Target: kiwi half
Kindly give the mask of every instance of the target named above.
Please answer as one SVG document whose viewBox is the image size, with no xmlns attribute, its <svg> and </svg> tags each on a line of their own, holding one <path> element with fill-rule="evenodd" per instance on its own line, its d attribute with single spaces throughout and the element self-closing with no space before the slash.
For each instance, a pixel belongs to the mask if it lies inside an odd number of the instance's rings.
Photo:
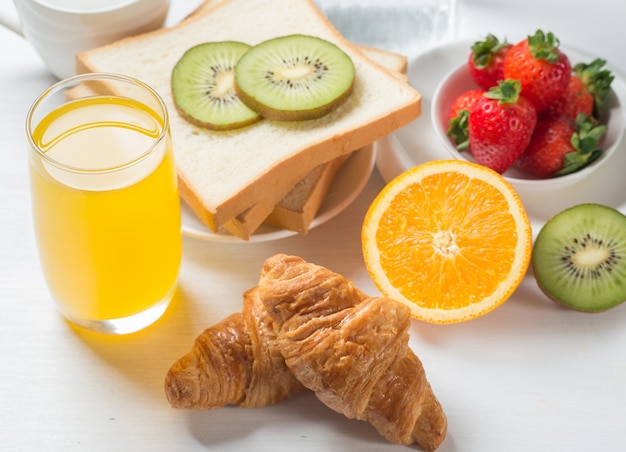
<svg viewBox="0 0 626 452">
<path fill-rule="evenodd" d="M 240 99 L 252 109 L 259 112 L 265 118 L 283 121 L 305 120 L 318 118 L 334 110 L 346 100 L 352 90 L 355 71 L 351 58 L 337 46 L 325 40 L 316 37 L 296 34 L 270 39 L 254 46 L 240 59 L 235 68 L 235 89 Z"/>
<path fill-rule="evenodd" d="M 249 50 L 251 46 L 245 43 L 234 41 L 222 41 L 199 44 L 186 51 L 172 70 L 171 85 L 173 98 L 177 111 L 188 121 L 199 126 L 215 130 L 224 130 L 242 127 L 254 123 L 260 119 L 259 114 L 249 108 L 238 98 L 234 88 L 234 68 L 241 56 Z"/>
<path fill-rule="evenodd" d="M 575 206 L 562 211 L 550 219 L 540 231 L 533 246 L 532 265 L 536 280 L 540 288 L 553 300 L 576 310 L 588 312 L 597 312 L 606 310 L 626 301 L 626 216 L 611 207 L 589 203 Z"/>
</svg>

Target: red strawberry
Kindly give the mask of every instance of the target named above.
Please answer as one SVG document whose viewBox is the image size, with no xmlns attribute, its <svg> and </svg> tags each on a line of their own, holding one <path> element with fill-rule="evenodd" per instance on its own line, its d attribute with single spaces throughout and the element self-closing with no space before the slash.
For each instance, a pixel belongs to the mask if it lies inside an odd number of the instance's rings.
<svg viewBox="0 0 626 452">
<path fill-rule="evenodd" d="M 503 80 L 503 64 L 506 54 L 513 45 L 505 41 L 501 42 L 494 35 L 489 34 L 484 41 L 477 41 L 471 47 L 471 51 L 468 62 L 469 71 L 472 77 L 479 87 L 485 90 L 497 85 L 498 81 Z"/>
<path fill-rule="evenodd" d="M 605 125 L 596 125 L 594 120 L 583 114 L 579 114 L 574 124 L 559 117 L 547 117 L 540 120 L 537 124 L 530 143 L 527 149 L 516 162 L 515 166 L 531 175 L 542 178 L 565 175 L 579 170 L 599 157 L 603 151 L 597 145 L 607 129 Z"/>
<path fill-rule="evenodd" d="M 587 89 L 594 99 L 594 114 L 597 115 L 599 110 L 602 106 L 611 88 L 611 83 L 615 79 L 609 69 L 602 69 L 606 63 L 604 59 L 595 59 L 589 64 L 579 63 L 574 66 L 574 73 L 580 78 Z"/>
<path fill-rule="evenodd" d="M 573 123 L 579 113 L 583 113 L 589 116 L 597 117 L 600 109 L 609 92 L 614 77 L 609 70 L 603 68 L 607 61 L 600 59 L 596 59 L 589 64 L 581 63 L 575 65 L 573 69 L 573 74 L 569 84 L 563 96 L 547 107 L 545 111 L 549 114 L 555 116 L 563 116 L 570 119 Z"/>
<path fill-rule="evenodd" d="M 524 151 L 530 141 L 537 119 L 536 111 L 532 103 L 520 95 L 520 83 L 516 80 L 504 80 L 499 83 L 497 87 L 491 88 L 480 100 L 475 103 L 470 112 L 468 121 L 469 127 L 469 145 L 477 162 L 498 172 L 502 173 L 511 166 Z"/>
<path fill-rule="evenodd" d="M 451 120 L 457 117 L 461 111 L 465 110 L 469 111 L 475 102 L 483 96 L 484 91 L 481 89 L 471 89 L 460 94 L 453 102 L 451 106 L 449 111 L 449 115 L 448 119 Z"/>
<path fill-rule="evenodd" d="M 566 90 L 562 96 L 549 105 L 542 111 L 541 115 L 545 115 L 555 117 L 559 117 L 574 123 L 578 114 L 582 113 L 588 116 L 593 115 L 594 101 L 593 96 L 590 94 L 582 81 L 577 75 L 573 74 Z"/>
<path fill-rule="evenodd" d="M 453 102 L 449 111 L 448 122 L 448 126 L 447 135 L 453 140 L 456 145 L 457 150 L 461 151 L 465 150 L 469 147 L 468 134 L 468 126 L 467 122 L 470 109 L 483 95 L 484 91 L 480 89 L 474 89 L 465 92 L 458 96 Z"/>
<path fill-rule="evenodd" d="M 529 36 L 512 47 L 507 54 L 504 61 L 504 77 L 508 79 L 515 79 L 520 81 L 522 89 L 522 95 L 531 101 L 535 106 L 538 113 L 561 96 L 565 91 L 570 80 L 572 70 L 568 57 L 558 49 L 559 41 L 552 33 L 544 34 L 540 29 L 533 36 Z"/>
</svg>

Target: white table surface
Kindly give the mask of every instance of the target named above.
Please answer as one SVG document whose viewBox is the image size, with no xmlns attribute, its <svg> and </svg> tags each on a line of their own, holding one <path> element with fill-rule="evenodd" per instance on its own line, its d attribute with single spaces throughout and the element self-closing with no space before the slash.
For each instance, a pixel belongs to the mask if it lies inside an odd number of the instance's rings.
<svg viewBox="0 0 626 452">
<path fill-rule="evenodd" d="M 219 244 L 185 238 L 179 290 L 172 306 L 161 320 L 142 332 L 124 337 L 104 337 L 74 330 L 56 313 L 41 275 L 31 222 L 24 130 L 25 113 L 35 97 L 54 81 L 29 44 L 7 30 L 0 29 L 0 301 L 0 450 L 13 451 L 191 451 L 292 450 L 395 451 L 412 449 L 387 444 L 365 423 L 348 420 L 330 411 L 308 393 L 271 407 L 247 410 L 231 407 L 205 412 L 178 411 L 170 408 L 163 394 L 163 378 L 170 365 L 190 348 L 192 341 L 203 329 L 240 308 L 242 293 L 256 283 L 262 262 L 276 252 L 296 254 L 346 275 L 367 293 L 376 293 L 362 262 L 359 231 L 366 208 L 384 184 L 376 171 L 360 197 L 342 214 L 306 235 L 265 243 Z M 443 327 L 413 322 L 411 344 L 423 362 L 429 379 L 449 418 L 449 431 L 440 451 L 626 451 L 626 305 L 603 314 L 587 315 L 559 308 L 539 295 L 533 281 L 527 277 L 513 299 L 491 314 L 464 324 Z M 460 0 L 458 38 L 476 38 L 492 32 L 500 36 L 523 36 L 539 28 L 553 32 L 566 44 L 605 58 L 626 74 L 626 4 L 616 1 L 548 1 Z M 171 24 L 192 10 L 199 1 L 172 1 Z M 14 10 L 11 0 L 0 0 L 0 9 Z M 559 10 L 565 6 L 569 12 L 563 17 Z"/>
</svg>

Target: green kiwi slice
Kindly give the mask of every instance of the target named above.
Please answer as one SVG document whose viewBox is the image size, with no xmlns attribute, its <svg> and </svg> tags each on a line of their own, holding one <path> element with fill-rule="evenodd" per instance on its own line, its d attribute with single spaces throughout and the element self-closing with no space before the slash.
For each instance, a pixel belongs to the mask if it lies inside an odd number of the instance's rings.
<svg viewBox="0 0 626 452">
<path fill-rule="evenodd" d="M 611 207 L 589 203 L 576 205 L 565 210 L 552 217 L 541 229 L 533 245 L 532 266 L 535 278 L 541 290 L 553 300 L 576 310 L 588 312 L 597 312 L 606 310 L 626 301 L 626 216 Z"/>
<path fill-rule="evenodd" d="M 258 113 L 250 109 L 238 98 L 234 89 L 234 68 L 238 60 L 251 46 L 245 43 L 233 41 L 221 41 L 200 44 L 188 49 L 183 55 L 172 70 L 171 85 L 174 103 L 179 114 L 188 121 L 193 124 L 213 130 L 224 130 L 242 127 L 258 121 L 260 117 Z"/>
<path fill-rule="evenodd" d="M 296 34 L 284 36 L 268 40 L 254 46 L 240 59 L 235 68 L 235 87 L 237 94 L 243 102 L 266 118 L 275 120 L 288 121 L 316 119 L 338 108 L 347 98 L 352 90 L 355 72 L 354 65 L 350 57 L 334 44 L 316 37 Z"/>
</svg>

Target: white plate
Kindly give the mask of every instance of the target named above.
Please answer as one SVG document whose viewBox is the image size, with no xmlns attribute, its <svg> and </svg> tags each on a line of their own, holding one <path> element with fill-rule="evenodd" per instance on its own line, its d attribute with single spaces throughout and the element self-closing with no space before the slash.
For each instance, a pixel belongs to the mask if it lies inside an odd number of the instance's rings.
<svg viewBox="0 0 626 452">
<path fill-rule="evenodd" d="M 435 134 L 430 115 L 432 97 L 438 84 L 447 73 L 458 66 L 460 62 L 468 58 L 472 41 L 462 41 L 443 45 L 421 55 L 410 62 L 408 72 L 409 82 L 423 94 L 422 113 L 418 119 L 396 132 L 387 140 L 380 145 L 377 156 L 377 166 L 384 180 L 388 182 L 402 172 L 426 161 L 451 158 Z M 542 192 L 520 194 L 531 221 L 535 236 L 550 217 L 568 207 L 585 202 L 594 202 L 611 206 L 626 214 L 626 180 L 623 176 L 623 168 L 626 168 L 626 140 L 622 140 L 617 150 L 606 163 L 596 172 L 577 184 L 566 189 L 555 191 L 547 198 Z M 622 99 L 626 94 L 626 87 L 615 69 L 607 65 L 615 77 L 611 87 Z M 592 61 L 594 57 L 570 48 L 563 48 L 572 61 Z"/>
<path fill-rule="evenodd" d="M 376 142 L 373 147 L 369 147 L 354 153 L 341 167 L 337 173 L 329 190 L 325 201 L 309 228 L 309 230 L 330 220 L 350 205 L 363 189 L 373 171 L 378 144 Z M 219 242 L 242 242 L 243 240 L 226 232 L 213 232 L 200 220 L 186 203 L 182 201 L 182 230 L 185 235 L 200 239 Z M 274 240 L 296 235 L 296 232 L 268 225 L 263 223 L 250 237 L 249 242 L 260 242 Z"/>
</svg>

